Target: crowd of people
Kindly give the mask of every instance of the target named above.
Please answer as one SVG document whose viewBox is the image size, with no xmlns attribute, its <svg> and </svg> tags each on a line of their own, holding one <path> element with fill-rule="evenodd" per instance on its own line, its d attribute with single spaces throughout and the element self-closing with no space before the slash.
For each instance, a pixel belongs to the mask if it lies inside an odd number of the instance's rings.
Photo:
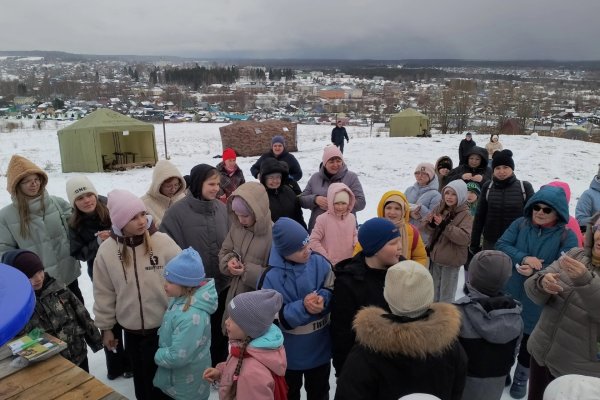
<svg viewBox="0 0 600 400">
<path fill-rule="evenodd" d="M 448 154 L 431 163 L 423 160 L 414 167 L 415 183 L 404 191 L 390 187 L 377 204 L 377 216 L 358 225 L 356 216 L 367 204 L 359 176 L 347 167 L 343 154 L 344 140 L 349 140 L 342 121 L 338 121 L 319 167 L 302 190 L 297 183 L 304 174 L 298 160 L 286 150 L 284 137 L 278 135 L 250 170 L 256 181 L 246 182 L 234 149 L 224 149 L 219 165 L 198 164 L 185 176 L 168 160 L 157 162 L 147 193 L 141 197 L 117 187 L 102 197 L 88 177 L 79 174 L 66 181 L 66 200 L 47 192 L 48 176 L 41 168 L 20 155 L 12 156 L 6 173 L 12 202 L 0 210 L 0 254 L 2 262 L 24 272 L 36 293 L 35 313 L 22 331 L 23 335 L 37 326 L 69 343 L 62 355 L 88 372 L 87 345 L 95 352 L 104 348 L 108 379 L 132 378 L 137 399 L 208 399 L 211 384 L 216 385 L 221 399 L 299 399 L 303 386 L 308 399 L 329 399 L 331 364 L 337 379 L 336 399 L 396 399 L 419 392 L 444 400 L 499 399 L 508 384 L 513 399 L 541 400 L 553 380 L 572 374 L 600 378 L 599 326 L 600 273 L 600 170 L 578 202 L 575 218 L 569 216 L 570 189 L 566 182 L 549 182 L 536 192 L 529 182 L 516 179 L 513 152 L 504 148 L 495 134 L 484 148 L 478 147 L 469 133 L 460 144 L 458 166 Z M 88 312 L 77 281 L 83 260 L 93 285 L 93 321 Z M 456 300 L 460 270 L 465 267 L 465 296 Z M 301 209 L 311 212 L 307 224 Z"/>
</svg>

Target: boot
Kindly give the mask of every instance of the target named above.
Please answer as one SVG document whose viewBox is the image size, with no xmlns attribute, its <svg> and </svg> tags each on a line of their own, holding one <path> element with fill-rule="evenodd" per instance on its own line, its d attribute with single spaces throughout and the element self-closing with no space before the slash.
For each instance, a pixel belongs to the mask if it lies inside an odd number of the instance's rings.
<svg viewBox="0 0 600 400">
<path fill-rule="evenodd" d="M 514 374 L 512 386 L 510 388 L 510 396 L 515 399 L 520 399 L 526 396 L 527 390 L 527 385 L 529 377 L 530 369 L 527 367 L 525 367 L 518 363 Z"/>
</svg>

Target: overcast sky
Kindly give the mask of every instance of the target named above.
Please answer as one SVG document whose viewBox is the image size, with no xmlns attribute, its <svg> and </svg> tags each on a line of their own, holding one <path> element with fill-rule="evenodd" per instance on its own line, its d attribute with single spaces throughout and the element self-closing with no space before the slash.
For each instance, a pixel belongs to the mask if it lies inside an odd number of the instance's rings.
<svg viewBox="0 0 600 400">
<path fill-rule="evenodd" d="M 600 60 L 600 0 L 394 0 L 372 1 L 346 0 L 189 0 L 150 0 L 54 1 L 20 0 L 3 2 L 0 13 L 0 50 L 50 50 L 90 54 L 174 55 L 189 57 L 311 58 L 372 59 L 449 58 L 506 60 L 521 59 Z"/>
</svg>

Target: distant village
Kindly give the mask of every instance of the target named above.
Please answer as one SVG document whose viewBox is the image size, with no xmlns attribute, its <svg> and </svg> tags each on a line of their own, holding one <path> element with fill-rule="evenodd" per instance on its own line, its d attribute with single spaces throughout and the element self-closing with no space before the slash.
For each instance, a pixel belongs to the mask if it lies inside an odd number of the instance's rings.
<svg viewBox="0 0 600 400">
<path fill-rule="evenodd" d="M 99 108 L 108 108 L 141 120 L 174 123 L 186 121 L 201 123 L 276 119 L 305 124 L 331 124 L 342 117 L 347 125 L 371 126 L 376 123 L 388 124 L 393 115 L 410 109 L 424 114 L 430 120 L 423 134 L 464 132 L 517 134 L 531 132 L 564 133 L 585 140 L 600 135 L 600 70 L 596 66 L 576 65 L 527 65 L 523 63 L 493 65 L 489 63 L 446 65 L 403 63 L 335 65 L 330 64 L 301 66 L 269 65 L 254 61 L 249 65 L 194 61 L 129 60 L 88 57 L 84 59 L 17 55 L 1 55 L 0 60 L 0 118 L 13 122 L 24 119 L 45 120 L 77 120 Z"/>
</svg>

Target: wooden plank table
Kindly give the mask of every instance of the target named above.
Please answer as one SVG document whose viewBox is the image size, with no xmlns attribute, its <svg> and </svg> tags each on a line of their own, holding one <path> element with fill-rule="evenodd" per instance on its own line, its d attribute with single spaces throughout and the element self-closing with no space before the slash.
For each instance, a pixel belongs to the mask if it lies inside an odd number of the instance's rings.
<svg viewBox="0 0 600 400">
<path fill-rule="evenodd" d="M 56 355 L 47 360 L 35 363 L 15 373 L 0 379 L 0 400 L 9 399 L 13 400 L 20 399 L 58 399 L 65 400 L 86 399 L 127 400 L 127 398 L 95 378 L 60 355 Z"/>
</svg>

